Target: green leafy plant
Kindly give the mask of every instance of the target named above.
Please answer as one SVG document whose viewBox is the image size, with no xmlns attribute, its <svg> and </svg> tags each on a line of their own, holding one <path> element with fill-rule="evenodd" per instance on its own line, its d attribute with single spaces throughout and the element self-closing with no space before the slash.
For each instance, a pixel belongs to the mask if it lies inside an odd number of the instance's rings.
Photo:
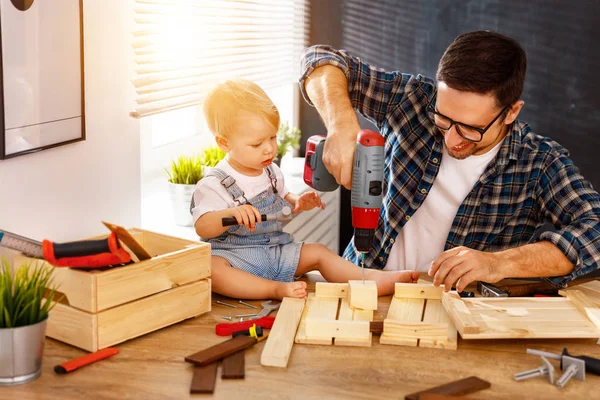
<svg viewBox="0 0 600 400">
<path fill-rule="evenodd" d="M 289 149 L 298 149 L 299 147 L 301 135 L 301 131 L 300 129 L 290 125 L 286 120 L 280 123 L 279 129 L 277 134 L 278 150 L 278 157 L 280 161 Z"/>
<path fill-rule="evenodd" d="M 52 274 L 54 269 L 40 263 L 36 265 L 24 263 L 13 273 L 9 262 L 3 258 L 0 268 L 0 328 L 12 328 L 36 324 L 47 318 L 49 311 L 57 304 L 54 300 L 56 293 L 56 287 L 52 287 Z M 43 299 L 48 292 L 45 301 Z"/>
<path fill-rule="evenodd" d="M 212 146 L 206 149 L 205 149 L 202 155 L 203 161 L 203 165 L 206 167 L 213 167 L 217 165 L 227 154 L 221 150 L 218 146 Z"/>
<path fill-rule="evenodd" d="M 171 170 L 167 170 L 168 180 L 170 183 L 177 184 L 195 184 L 203 177 L 203 170 L 202 157 L 199 155 L 186 156 L 188 155 L 182 155 L 177 159 L 171 162 Z"/>
<path fill-rule="evenodd" d="M 226 153 L 216 146 L 212 146 L 205 149 L 201 154 L 189 156 L 185 155 L 180 156 L 178 159 L 171 162 L 171 170 L 166 170 L 168 177 L 168 181 L 174 184 L 188 184 L 195 185 L 203 176 L 204 168 L 209 167 L 213 167 L 217 165 L 219 161 L 225 157 Z"/>
</svg>

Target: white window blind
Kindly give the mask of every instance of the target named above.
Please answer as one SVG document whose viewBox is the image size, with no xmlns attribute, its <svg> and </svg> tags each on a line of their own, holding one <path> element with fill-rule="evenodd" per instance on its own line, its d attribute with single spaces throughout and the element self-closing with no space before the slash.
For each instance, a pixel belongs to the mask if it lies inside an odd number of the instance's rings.
<svg viewBox="0 0 600 400">
<path fill-rule="evenodd" d="M 130 114 L 137 118 L 181 108 L 201 104 L 207 92 L 216 82 L 233 77 L 248 78 L 266 89 L 294 82 L 298 78 L 300 55 L 308 43 L 309 25 L 309 0 L 135 0 L 135 13 L 136 25 L 133 35 L 135 74 L 132 82 L 137 93 L 135 110 Z"/>
</svg>

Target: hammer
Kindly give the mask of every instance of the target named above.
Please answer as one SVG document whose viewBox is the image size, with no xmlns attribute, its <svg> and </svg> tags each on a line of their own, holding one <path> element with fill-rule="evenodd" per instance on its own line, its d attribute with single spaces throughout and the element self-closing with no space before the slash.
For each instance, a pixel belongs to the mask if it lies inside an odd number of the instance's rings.
<svg viewBox="0 0 600 400">
<path fill-rule="evenodd" d="M 274 220 L 282 222 L 292 220 L 292 211 L 290 207 L 284 206 L 279 212 L 272 214 L 261 214 L 261 222 Z M 223 217 L 222 220 L 222 226 L 229 226 L 238 225 L 237 220 L 233 217 Z"/>
</svg>

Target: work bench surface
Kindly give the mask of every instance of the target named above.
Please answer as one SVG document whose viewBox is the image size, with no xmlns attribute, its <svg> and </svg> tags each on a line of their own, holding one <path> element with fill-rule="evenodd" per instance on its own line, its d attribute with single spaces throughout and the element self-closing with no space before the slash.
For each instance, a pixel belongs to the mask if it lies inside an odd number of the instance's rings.
<svg viewBox="0 0 600 400">
<path fill-rule="evenodd" d="M 372 347 L 323 346 L 294 344 L 287 369 L 260 366 L 260 357 L 265 341 L 246 350 L 246 376 L 244 380 L 223 380 L 218 376 L 213 397 L 220 399 L 389 399 L 403 399 L 405 395 L 474 375 L 491 383 L 491 388 L 469 395 L 464 399 L 597 399 L 600 377 L 588 373 L 585 382 L 573 379 L 561 390 L 542 377 L 520 382 L 513 381 L 513 373 L 535 368 L 541 365 L 540 357 L 526 354 L 527 347 L 559 354 L 565 346 L 571 354 L 600 357 L 600 346 L 593 339 L 547 340 L 464 340 L 459 337 L 458 350 L 380 345 L 378 336 L 374 336 Z M 173 399 L 202 398 L 210 396 L 189 394 L 193 368 L 183 357 L 228 339 L 215 335 L 215 324 L 226 322 L 221 316 L 252 312 L 251 308 L 240 305 L 235 309 L 216 304 L 215 299 L 233 303 L 238 301 L 214 295 L 211 312 L 118 345 L 119 354 L 64 375 L 58 375 L 53 370 L 55 365 L 85 354 L 83 350 L 46 338 L 42 376 L 33 382 L 15 387 L 0 387 L 0 399 Z M 375 320 L 383 320 L 392 296 L 379 297 L 379 307 L 375 314 Z M 320 277 L 308 276 L 309 290 L 314 290 L 314 283 Z M 558 361 L 552 361 L 559 375 Z M 250 302 L 259 306 L 260 301 Z"/>
</svg>

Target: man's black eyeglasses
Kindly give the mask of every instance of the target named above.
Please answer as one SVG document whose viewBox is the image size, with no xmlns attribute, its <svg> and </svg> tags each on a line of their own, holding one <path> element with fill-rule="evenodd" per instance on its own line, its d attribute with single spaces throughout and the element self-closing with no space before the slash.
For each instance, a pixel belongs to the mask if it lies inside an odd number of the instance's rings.
<svg viewBox="0 0 600 400">
<path fill-rule="evenodd" d="M 480 142 L 482 139 L 485 133 L 505 112 L 510 106 L 506 106 L 485 128 L 478 128 L 463 123 L 457 122 L 446 116 L 437 112 L 431 101 L 426 108 L 429 116 L 437 127 L 443 130 L 447 131 L 454 125 L 456 125 L 456 132 L 463 138 L 472 142 Z"/>
</svg>

